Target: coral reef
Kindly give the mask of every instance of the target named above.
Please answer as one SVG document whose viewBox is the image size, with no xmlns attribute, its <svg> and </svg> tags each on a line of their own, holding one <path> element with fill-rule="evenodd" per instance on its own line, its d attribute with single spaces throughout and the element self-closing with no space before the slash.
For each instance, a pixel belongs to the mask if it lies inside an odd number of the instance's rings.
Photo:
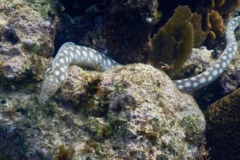
<svg viewBox="0 0 240 160">
<path fill-rule="evenodd" d="M 190 55 L 193 47 L 199 47 L 203 42 L 206 36 L 206 35 L 201 29 L 201 17 L 195 13 L 191 13 L 190 9 L 186 6 L 179 6 L 174 12 L 173 16 L 169 20 L 164 26 L 159 29 L 157 34 L 152 40 L 152 44 L 153 48 L 151 61 L 153 65 L 159 68 L 159 62 L 165 63 L 171 66 L 170 75 L 175 75 L 181 68 L 184 63 Z"/>
<path fill-rule="evenodd" d="M 61 107 L 56 108 L 56 104 L 49 103 L 48 105 L 43 106 L 38 104 L 37 94 L 34 94 L 37 85 L 33 84 L 25 84 L 17 86 L 15 83 L 15 86 L 8 86 L 13 89 L 5 91 L 1 85 L 0 90 L 1 90 L 0 97 L 0 122 L 1 130 L 0 128 L 1 141 L 0 145 L 1 153 L 0 155 L 1 159 L 44 159 L 49 160 L 56 156 L 60 154 L 58 151 L 59 146 L 70 146 L 69 141 L 73 142 L 82 139 L 80 133 L 78 132 L 80 125 L 75 125 L 75 127 L 71 127 L 75 122 L 76 124 L 80 116 L 76 115 L 72 115 L 66 111 L 62 111 Z M 70 136 L 74 132 L 75 137 Z M 70 115 L 73 118 L 69 118 Z"/>
<path fill-rule="evenodd" d="M 210 150 L 209 151 L 209 156 L 213 159 L 238 159 L 240 155 L 239 150 L 240 150 L 239 141 L 239 136 L 240 130 L 239 126 L 240 122 L 239 116 L 240 112 L 240 89 L 238 89 L 229 95 L 215 102 L 209 106 L 205 114 L 206 116 L 207 126 L 206 131 L 207 145 Z"/>
<path fill-rule="evenodd" d="M 101 79 L 101 73 L 92 71 L 86 72 L 82 69 L 76 66 L 71 66 L 68 71 L 69 73 L 69 77 L 71 77 L 72 78 L 68 78 L 65 84 L 67 84 L 61 87 L 61 91 L 62 89 L 63 93 L 61 93 L 61 98 L 62 98 L 68 101 L 69 100 L 74 100 L 75 103 L 79 103 L 84 101 L 83 100 L 81 96 L 84 96 L 84 93 L 88 92 L 89 93 L 91 89 L 90 87 L 92 87 L 94 87 L 90 85 L 92 84 L 100 79 Z M 75 76 L 77 75 L 82 75 L 80 76 Z M 88 87 L 86 86 L 90 86 Z M 87 95 L 89 95 L 88 93 Z"/>
<path fill-rule="evenodd" d="M 65 41 L 73 40 L 79 44 L 92 45 L 96 48 L 106 49 L 105 43 L 109 44 L 110 51 L 116 51 L 108 54 L 122 61 L 131 62 L 148 62 L 151 49 L 149 42 L 153 26 L 159 18 L 161 10 L 157 10 L 157 0 L 147 1 L 110 1 L 106 3 L 102 1 L 88 2 L 80 12 L 78 4 L 86 2 L 73 0 L 64 7 L 60 6 L 57 14 L 55 8 L 55 1 L 41 0 L 37 1 L 29 0 L 2 0 L 0 6 L 0 124 L 0 159 L 108 159 L 194 159 L 201 158 L 206 154 L 204 138 L 205 120 L 200 110 L 191 96 L 181 93 L 177 90 L 171 80 L 163 73 L 148 65 L 138 64 L 118 67 L 104 73 L 92 71 L 87 71 L 75 66 L 69 67 L 69 77 L 66 82 L 54 96 L 43 105 L 38 102 L 40 84 L 35 82 L 42 80 L 44 71 L 50 63 L 52 51 Z M 235 89 L 240 84 L 232 78 L 239 78 L 239 61 L 235 61 L 226 74 L 221 80 L 229 85 L 222 85 L 227 93 Z M 237 127 L 236 123 L 230 120 L 236 119 L 235 111 L 230 111 L 224 108 L 220 114 L 227 120 L 219 125 L 211 120 L 214 111 L 209 117 L 209 126 L 221 132 L 230 126 Z M 199 16 L 191 16 L 193 20 L 184 25 L 195 36 L 190 39 L 193 47 L 196 35 L 202 36 L 201 31 L 197 32 L 193 29 L 200 29 Z M 212 145 L 211 136 L 215 134 L 209 127 L 210 136 L 208 145 L 214 148 L 210 155 L 214 158 L 218 145 Z M 212 25 L 216 22 L 216 26 L 223 24 L 219 15 L 213 12 Z M 228 99 L 237 104 L 239 91 L 235 91 L 235 98 L 228 98 L 224 103 L 228 103 Z M 224 140 L 235 148 L 235 144 L 228 141 L 227 134 L 223 134 Z M 197 72 L 213 62 L 208 61 L 199 67 Z M 235 142 L 238 142 L 237 132 L 232 132 Z M 119 27 L 120 35 L 110 31 Z M 215 35 L 219 31 L 224 31 L 218 28 L 213 30 Z M 199 5 L 196 1 L 188 0 L 189 3 Z M 235 51 L 235 44 L 227 49 Z M 234 148 L 229 153 L 234 157 L 235 152 Z M 215 9 L 222 15 L 227 15 L 219 10 Z M 103 30 L 105 23 L 108 30 Z M 133 27 L 131 32 L 126 29 Z M 60 17 L 62 23 L 57 23 Z M 56 36 L 56 28 L 58 28 L 58 33 Z M 118 46 L 113 45 L 114 40 Z M 182 39 L 182 34 L 177 35 Z M 108 39 L 107 43 L 103 37 Z M 71 11 L 76 6 L 76 10 Z M 201 62 L 201 57 L 197 59 Z M 232 119 L 227 116 L 232 115 Z"/>
</svg>

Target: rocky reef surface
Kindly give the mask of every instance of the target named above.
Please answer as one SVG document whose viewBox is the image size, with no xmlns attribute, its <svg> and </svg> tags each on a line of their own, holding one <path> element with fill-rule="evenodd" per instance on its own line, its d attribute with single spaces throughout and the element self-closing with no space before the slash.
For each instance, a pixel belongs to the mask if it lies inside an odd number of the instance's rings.
<svg viewBox="0 0 240 160">
<path fill-rule="evenodd" d="M 188 95 L 180 93 L 176 88 L 167 75 L 149 65 L 137 64 L 124 67 L 119 67 L 101 74 L 96 72 L 83 71 L 80 67 L 72 66 L 70 69 L 70 74 L 67 81 L 58 94 L 53 97 L 54 101 L 51 100 L 45 104 L 41 104 L 38 102 L 36 89 L 40 84 L 25 84 L 18 88 L 10 91 L 3 91 L 0 95 L 0 108 L 1 118 L 0 122 L 1 138 L 1 159 L 7 158 L 18 159 L 34 159 L 37 157 L 42 157 L 42 159 L 50 159 L 68 155 L 70 151 L 72 158 L 77 159 L 111 159 L 115 158 L 122 159 L 132 159 L 136 158 L 143 159 L 177 159 L 197 158 L 201 157 L 204 137 L 205 123 L 204 116 L 193 99 Z M 80 83 L 83 78 L 89 81 L 86 83 Z M 73 86 L 80 89 L 72 90 Z M 13 146 L 17 150 L 12 150 Z"/>
<path fill-rule="evenodd" d="M 115 158 L 120 159 L 176 159 L 197 158 L 201 157 L 204 151 L 204 139 L 205 121 L 202 113 L 193 99 L 188 95 L 180 93 L 176 88 L 167 75 L 149 65 L 138 64 L 119 68 L 103 73 L 91 71 L 86 71 L 76 66 L 69 67 L 69 77 L 66 83 L 54 97 L 45 104 L 41 104 L 38 99 L 43 74 L 49 64 L 51 54 L 54 48 L 54 38 L 58 20 L 57 15 L 53 18 L 46 17 L 46 13 L 52 12 L 42 0 L 42 9 L 36 4 L 21 0 L 13 1 L 4 1 L 1 6 L 0 33 L 1 37 L 0 46 L 0 118 L 0 159 L 111 159 Z"/>
<path fill-rule="evenodd" d="M 99 79 L 95 89 L 90 91 L 96 94 L 87 94 L 91 97 L 85 97 L 87 104 L 80 103 L 73 106 L 85 105 L 89 108 L 82 109 L 87 116 L 92 115 L 99 116 L 96 122 L 93 121 L 97 117 L 92 116 L 87 127 L 93 134 L 93 139 L 100 142 L 103 137 L 99 137 L 102 133 L 98 133 L 100 128 L 91 126 L 93 122 L 98 124 L 106 125 L 112 129 L 108 136 L 103 145 L 108 148 L 108 156 L 116 157 L 122 159 L 130 159 L 138 157 L 144 159 L 154 158 L 152 159 L 164 158 L 171 159 L 180 158 L 200 157 L 201 153 L 198 147 L 203 141 L 203 133 L 205 126 L 204 117 L 194 101 L 190 96 L 180 93 L 175 87 L 166 75 L 149 65 L 136 64 L 125 67 L 120 67 L 104 73 Z M 68 91 L 65 87 L 61 90 L 64 95 Z M 75 99 L 71 99 L 73 103 L 77 101 Z M 114 151 L 114 148 L 118 148 L 118 151 Z M 69 95 L 68 99 L 74 97 Z M 93 104 L 98 104 L 97 106 Z"/>
<path fill-rule="evenodd" d="M 29 0 L 0 0 L 0 143 L 0 159 L 6 160 L 14 159 L 94 159 L 200 159 L 208 155 L 205 146 L 205 119 L 200 109 L 203 105 L 197 105 L 192 96 L 179 92 L 166 74 L 149 65 L 136 64 L 119 67 L 103 73 L 86 70 L 76 66 L 71 66 L 68 71 L 69 75 L 68 80 L 52 98 L 43 105 L 38 100 L 41 84 L 45 71 L 52 61 L 52 53 L 57 51 L 59 43 L 63 43 L 61 35 L 65 34 L 66 40 L 73 40 L 94 48 L 98 45 L 105 49 L 106 45 L 103 26 L 104 20 L 102 16 L 104 8 L 117 14 L 118 8 L 114 7 L 117 2 L 113 1 L 110 6 L 101 8 L 103 1 L 88 6 L 81 13 L 80 17 L 71 18 L 62 5 L 56 6 L 56 1 L 42 0 L 37 1 Z M 224 141 L 215 146 L 212 140 L 221 134 L 224 138 L 229 139 L 224 129 L 233 126 L 237 128 L 238 119 L 234 117 L 239 91 L 233 92 L 234 98 L 230 98 L 233 106 L 229 105 L 223 109 L 224 123 L 219 122 L 215 111 L 219 103 L 229 102 L 229 98 L 211 105 L 207 113 L 207 134 L 209 142 L 208 149 L 213 149 L 210 156 L 216 157 L 227 154 L 218 148 Z M 237 57 L 224 75 L 211 86 L 196 93 L 195 98 L 209 99 L 217 93 L 227 94 L 239 87 L 239 58 Z M 143 7 L 147 6 L 144 14 L 140 14 L 142 6 L 136 9 L 133 4 L 137 1 L 133 0 L 125 8 L 123 4 L 120 13 L 128 13 L 124 15 L 130 19 L 136 14 L 132 10 L 136 11 L 140 18 L 144 21 L 153 16 L 158 21 L 161 17 L 161 12 L 157 11 L 157 1 L 153 0 L 150 6 L 143 0 Z M 202 55 L 192 56 L 183 67 L 183 73 L 180 77 L 197 74 L 208 67 L 214 60 L 210 56 L 209 50 L 204 58 L 203 52 L 198 52 Z M 146 29 L 145 43 L 141 45 L 140 51 L 149 50 L 148 38 L 152 34 Z M 234 129 L 231 133 L 236 140 L 238 133 Z M 107 17 L 111 19 L 106 24 L 114 24 L 112 17 Z M 208 92 L 214 88 L 221 88 L 216 92 Z M 124 22 L 116 23 L 123 25 L 128 24 Z M 108 34 L 110 39 L 120 37 L 112 37 Z M 113 43 L 112 48 L 118 48 Z M 225 141 L 232 145 L 232 141 Z M 230 153 L 235 153 L 234 148 Z M 130 35 L 128 41 L 132 41 Z M 120 42 L 128 46 L 124 41 Z M 124 53 L 124 47 L 120 50 Z M 86 36 L 82 36 L 85 32 Z"/>
<path fill-rule="evenodd" d="M 43 65 L 46 60 L 41 57 L 50 57 L 52 51 L 54 47 L 53 45 L 57 19 L 45 20 L 41 15 L 30 7 L 26 2 L 22 0 L 18 0 L 10 1 L 1 0 L 0 11 L 1 9 L 0 16 L 0 74 L 2 78 L 6 78 L 5 80 L 16 80 L 20 81 L 24 79 L 29 78 L 36 80 L 41 80 L 44 70 Z"/>
</svg>

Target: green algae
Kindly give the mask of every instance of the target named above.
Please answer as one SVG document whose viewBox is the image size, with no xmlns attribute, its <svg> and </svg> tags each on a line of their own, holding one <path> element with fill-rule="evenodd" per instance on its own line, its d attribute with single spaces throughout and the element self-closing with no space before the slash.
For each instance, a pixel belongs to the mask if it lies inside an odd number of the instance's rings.
<svg viewBox="0 0 240 160">
<path fill-rule="evenodd" d="M 23 48 L 27 51 L 32 54 L 38 53 L 41 48 L 40 44 L 36 43 L 29 43 L 31 44 L 27 43 L 23 43 Z"/>
<path fill-rule="evenodd" d="M 180 121 L 180 125 L 185 128 L 185 130 L 186 138 L 190 140 L 192 139 L 191 135 L 197 135 L 199 131 L 198 128 L 197 130 L 199 124 L 198 123 L 198 118 L 195 117 L 191 115 L 190 115 L 183 117 L 184 118 Z"/>
<path fill-rule="evenodd" d="M 94 140 L 98 141 L 102 141 L 111 137 L 113 133 L 112 128 L 108 123 L 104 123 L 103 120 L 100 119 L 95 117 L 89 117 L 87 121 L 84 125 L 84 128 L 88 130 L 88 131 L 92 136 Z"/>
<path fill-rule="evenodd" d="M 60 4 L 57 4 L 55 0 L 26 0 L 26 1 L 32 9 L 39 13 L 45 20 L 51 20 L 53 15 L 57 13 L 55 9 L 57 7 L 55 6 Z"/>
</svg>

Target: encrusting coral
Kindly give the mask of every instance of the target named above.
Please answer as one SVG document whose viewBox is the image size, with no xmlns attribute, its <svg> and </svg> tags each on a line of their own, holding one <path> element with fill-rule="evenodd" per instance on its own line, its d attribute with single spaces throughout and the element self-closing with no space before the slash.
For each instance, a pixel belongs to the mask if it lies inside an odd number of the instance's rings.
<svg viewBox="0 0 240 160">
<path fill-rule="evenodd" d="M 225 32 L 226 28 L 224 24 L 224 20 L 229 19 L 230 19 L 230 16 L 233 12 L 234 11 L 240 8 L 240 1 L 238 0 L 227 1 L 223 0 L 207 0 L 203 2 L 203 5 L 200 5 L 197 10 L 198 13 L 202 15 L 203 21 L 203 26 L 204 32 L 205 30 L 208 35 L 208 36 L 205 43 L 208 47 L 213 47 L 215 44 L 215 40 L 218 38 L 222 38 Z"/>
<path fill-rule="evenodd" d="M 152 48 L 153 48 L 151 57 L 151 63 L 158 68 L 160 66 L 159 62 L 165 63 L 171 66 L 170 75 L 173 75 L 178 72 L 191 53 L 193 47 L 198 47 L 202 44 L 206 37 L 206 33 L 201 30 L 201 16 L 195 13 L 191 13 L 189 7 L 185 6 L 180 6 L 176 8 L 173 15 L 165 25 L 159 29 L 157 33 L 152 40 Z"/>
</svg>

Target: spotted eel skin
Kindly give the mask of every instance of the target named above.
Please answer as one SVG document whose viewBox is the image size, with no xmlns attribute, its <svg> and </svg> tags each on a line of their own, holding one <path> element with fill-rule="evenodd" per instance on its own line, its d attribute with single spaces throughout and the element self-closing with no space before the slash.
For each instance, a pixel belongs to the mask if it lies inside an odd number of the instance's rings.
<svg viewBox="0 0 240 160">
<path fill-rule="evenodd" d="M 77 65 L 82 66 L 89 67 L 93 69 L 97 69 L 101 71 L 105 71 L 111 69 L 116 66 L 120 64 L 101 53 L 93 49 L 87 47 L 75 45 L 75 44 L 71 42 L 66 42 L 68 43 L 63 44 L 59 50 L 50 68 L 46 71 L 39 99 L 39 101 L 44 103 L 47 100 L 54 94 L 61 85 L 63 85 L 67 78 L 67 70 L 70 65 Z M 231 61 L 233 57 L 237 52 L 237 43 L 235 38 L 234 31 L 240 23 L 240 16 L 232 19 L 227 25 L 227 29 L 225 34 L 226 40 L 226 46 L 223 52 L 215 64 L 208 69 L 202 73 L 194 77 L 178 80 L 173 80 L 179 90 L 188 91 L 193 91 L 201 88 L 207 85 L 217 79 L 227 67 Z"/>
</svg>

